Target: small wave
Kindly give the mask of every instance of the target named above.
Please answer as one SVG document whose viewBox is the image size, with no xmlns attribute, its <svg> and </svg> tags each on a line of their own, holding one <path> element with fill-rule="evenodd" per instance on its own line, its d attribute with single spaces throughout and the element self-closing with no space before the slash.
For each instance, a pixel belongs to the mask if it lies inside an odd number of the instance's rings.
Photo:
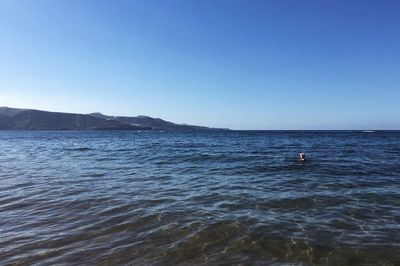
<svg viewBox="0 0 400 266">
<path fill-rule="evenodd" d="M 134 148 L 122 148 L 113 150 L 113 151 L 120 152 L 131 151 L 135 151 L 138 149 Z"/>
<path fill-rule="evenodd" d="M 94 149 L 86 147 L 80 147 L 76 148 L 64 148 L 64 150 L 69 151 L 85 151 L 94 150 Z"/>
</svg>

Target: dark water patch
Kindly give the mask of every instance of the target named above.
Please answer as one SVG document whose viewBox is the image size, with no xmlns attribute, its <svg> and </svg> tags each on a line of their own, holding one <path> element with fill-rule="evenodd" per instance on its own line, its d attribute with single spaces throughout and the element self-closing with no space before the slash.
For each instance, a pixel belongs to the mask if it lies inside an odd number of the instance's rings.
<svg viewBox="0 0 400 266">
<path fill-rule="evenodd" d="M 117 161 L 120 160 L 116 157 L 112 158 L 114 157 L 99 157 L 95 159 L 97 162 L 106 162 L 113 161 Z"/>
<path fill-rule="evenodd" d="M 87 147 L 78 147 L 76 148 L 63 148 L 63 150 L 68 151 L 90 151 L 94 149 Z"/>
<path fill-rule="evenodd" d="M 107 175 L 107 173 L 103 173 L 99 172 L 100 173 L 84 173 L 79 176 L 84 178 L 86 177 L 95 178 L 103 177 Z"/>
</svg>

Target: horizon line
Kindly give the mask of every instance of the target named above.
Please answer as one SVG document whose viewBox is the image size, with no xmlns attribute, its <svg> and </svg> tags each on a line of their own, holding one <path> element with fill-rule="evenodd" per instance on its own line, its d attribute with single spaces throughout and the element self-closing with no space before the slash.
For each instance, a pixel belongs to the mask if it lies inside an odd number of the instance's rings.
<svg viewBox="0 0 400 266">
<path fill-rule="evenodd" d="M 366 131 L 400 131 L 400 129 L 376 129 L 372 128 L 352 129 L 235 129 L 223 127 L 213 126 L 206 126 L 204 127 L 227 129 L 231 131 L 361 131 L 359 132 Z M 107 116 L 122 117 L 136 117 L 143 116 L 156 119 L 161 119 L 165 121 L 174 123 L 180 125 L 188 125 L 203 126 L 201 125 L 196 125 L 192 123 L 178 123 L 167 120 L 163 118 L 150 116 L 146 115 L 114 115 L 104 114 L 103 112 L 97 111 L 86 113 L 58 111 L 43 110 L 35 108 L 16 107 L 4 106 L 0 106 L 0 108 L 20 109 L 23 110 L 30 110 L 46 112 L 59 113 L 75 114 L 84 115 L 89 115 L 95 113 L 99 113 Z M 12 129 L 8 131 L 13 131 Z M 14 131 L 19 131 L 18 129 Z"/>
</svg>

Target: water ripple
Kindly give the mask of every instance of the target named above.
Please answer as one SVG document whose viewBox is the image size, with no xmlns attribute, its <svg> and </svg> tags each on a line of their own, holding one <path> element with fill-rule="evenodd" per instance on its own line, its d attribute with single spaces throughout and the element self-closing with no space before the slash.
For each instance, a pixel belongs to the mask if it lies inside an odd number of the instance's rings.
<svg viewBox="0 0 400 266">
<path fill-rule="evenodd" d="M 400 132 L 216 132 L 188 133 L 111 131 L 95 132 L 0 132 L 0 265 L 58 264 L 77 265 L 266 265 L 400 265 Z M 308 162 L 298 162 L 295 157 L 299 151 L 306 151 Z"/>
</svg>

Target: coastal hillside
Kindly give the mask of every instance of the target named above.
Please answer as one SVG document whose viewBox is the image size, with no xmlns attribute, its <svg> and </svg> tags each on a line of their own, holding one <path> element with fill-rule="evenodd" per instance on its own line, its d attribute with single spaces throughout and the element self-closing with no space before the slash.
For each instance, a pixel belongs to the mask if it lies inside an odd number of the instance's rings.
<svg viewBox="0 0 400 266">
<path fill-rule="evenodd" d="M 107 129 L 111 130 L 132 129 L 149 129 L 139 126 L 131 126 L 117 121 L 98 118 L 89 115 L 68 113 L 52 112 L 27 109 L 21 109 L 4 107 L 0 107 L 0 129 L 5 130 L 98 130 Z"/>
<path fill-rule="evenodd" d="M 147 116 L 125 117 L 127 116 L 108 116 L 101 113 L 92 113 L 88 114 L 94 117 L 117 121 L 122 123 L 127 124 L 134 126 L 140 126 L 149 127 L 153 129 L 160 130 L 188 131 L 203 130 L 223 130 L 221 129 L 204 127 L 202 126 L 191 125 L 181 124 L 176 124 L 159 118 L 155 118 Z"/>
<path fill-rule="evenodd" d="M 81 114 L 54 112 L 28 109 L 24 109 L 4 107 L 0 107 L 0 130 L 154 130 L 152 129 L 161 130 L 192 131 L 197 130 L 212 130 L 211 128 L 189 125 L 180 125 L 157 118 L 147 117 L 148 116 L 129 117 L 107 116 L 100 113 L 85 114 Z"/>
</svg>

